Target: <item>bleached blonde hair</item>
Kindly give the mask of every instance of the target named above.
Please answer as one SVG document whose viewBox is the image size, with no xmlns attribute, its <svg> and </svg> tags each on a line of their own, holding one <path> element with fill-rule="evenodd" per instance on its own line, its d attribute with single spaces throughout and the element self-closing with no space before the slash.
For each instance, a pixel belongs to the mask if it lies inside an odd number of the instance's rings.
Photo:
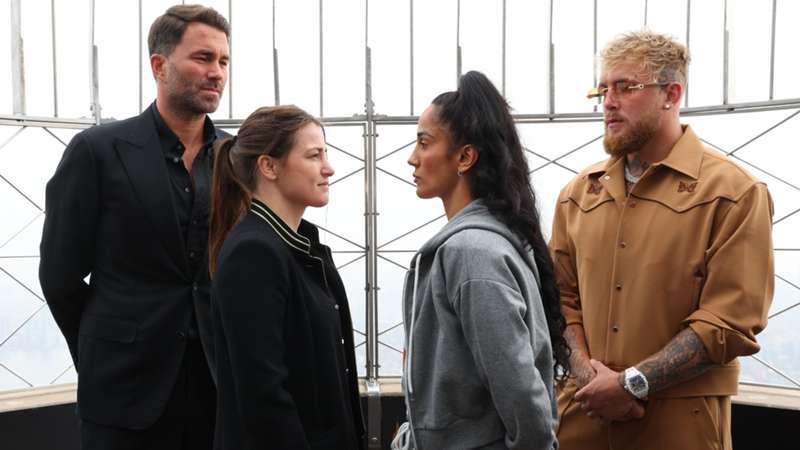
<svg viewBox="0 0 800 450">
<path fill-rule="evenodd" d="M 643 75 L 654 81 L 663 82 L 679 82 L 685 86 L 688 75 L 688 67 L 691 58 L 688 49 L 670 36 L 656 33 L 647 29 L 624 33 L 608 43 L 601 53 L 600 60 L 602 68 L 611 68 L 623 63 L 632 63 L 640 65 Z"/>
</svg>

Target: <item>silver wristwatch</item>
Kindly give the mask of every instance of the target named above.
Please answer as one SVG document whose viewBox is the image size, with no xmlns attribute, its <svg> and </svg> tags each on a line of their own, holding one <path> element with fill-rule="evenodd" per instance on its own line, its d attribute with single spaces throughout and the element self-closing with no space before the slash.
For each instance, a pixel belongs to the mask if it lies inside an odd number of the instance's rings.
<svg viewBox="0 0 800 450">
<path fill-rule="evenodd" d="M 634 367 L 626 369 L 623 376 L 623 388 L 632 395 L 639 399 L 643 399 L 647 397 L 649 389 L 648 381 L 644 375 L 639 370 Z"/>
</svg>

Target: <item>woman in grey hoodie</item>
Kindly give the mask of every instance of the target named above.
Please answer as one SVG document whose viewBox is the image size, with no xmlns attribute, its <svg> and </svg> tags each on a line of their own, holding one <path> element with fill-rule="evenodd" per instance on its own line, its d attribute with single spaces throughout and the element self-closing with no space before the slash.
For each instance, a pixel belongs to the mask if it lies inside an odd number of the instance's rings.
<svg viewBox="0 0 800 450">
<path fill-rule="evenodd" d="M 555 434 L 557 423 L 554 382 L 568 373 L 568 349 L 562 335 L 565 326 L 548 250 L 542 236 L 526 159 L 507 102 L 483 74 L 471 71 L 461 77 L 457 91 L 440 94 L 425 111 L 418 122 L 417 144 L 408 162 L 413 166 L 418 197 L 441 199 L 449 222 L 413 258 L 404 289 L 405 360 L 403 381 L 409 422 L 405 423 L 392 446 L 425 450 L 504 449 L 549 450 L 558 448 Z"/>
</svg>

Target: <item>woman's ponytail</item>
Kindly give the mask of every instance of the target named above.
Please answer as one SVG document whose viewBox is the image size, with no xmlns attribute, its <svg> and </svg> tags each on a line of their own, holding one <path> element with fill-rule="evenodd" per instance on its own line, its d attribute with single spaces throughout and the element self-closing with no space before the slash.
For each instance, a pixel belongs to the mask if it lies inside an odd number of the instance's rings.
<svg viewBox="0 0 800 450">
<path fill-rule="evenodd" d="M 208 251 L 209 257 L 209 272 L 213 278 L 215 267 L 215 262 L 226 236 L 250 206 L 250 194 L 244 185 L 239 181 L 231 161 L 231 153 L 236 144 L 237 137 L 227 138 L 216 144 L 212 180 L 211 195 Z"/>
</svg>

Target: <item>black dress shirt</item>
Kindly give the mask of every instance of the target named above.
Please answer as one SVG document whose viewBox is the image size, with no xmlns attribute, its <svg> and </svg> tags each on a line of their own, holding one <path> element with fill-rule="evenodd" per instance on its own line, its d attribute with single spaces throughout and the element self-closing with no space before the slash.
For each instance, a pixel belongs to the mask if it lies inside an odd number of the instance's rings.
<svg viewBox="0 0 800 450">
<path fill-rule="evenodd" d="M 153 103 L 150 108 L 153 114 L 161 146 L 165 159 L 172 188 L 171 195 L 183 239 L 190 270 L 195 274 L 202 270 L 207 270 L 206 254 L 209 228 L 210 184 L 212 149 L 216 136 L 214 125 L 210 118 L 206 117 L 203 132 L 203 144 L 193 162 L 191 174 L 183 163 L 182 157 L 185 151 L 185 147 L 176 134 L 169 128 Z M 188 331 L 188 337 L 195 340 L 198 336 L 196 318 L 193 314 Z"/>
</svg>

